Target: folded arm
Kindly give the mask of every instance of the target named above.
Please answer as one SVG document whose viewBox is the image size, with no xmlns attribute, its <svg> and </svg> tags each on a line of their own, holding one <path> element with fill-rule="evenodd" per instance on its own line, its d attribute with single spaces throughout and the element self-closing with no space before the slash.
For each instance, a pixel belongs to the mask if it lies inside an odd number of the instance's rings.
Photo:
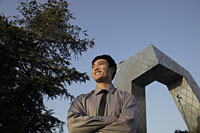
<svg viewBox="0 0 200 133">
<path fill-rule="evenodd" d="M 112 116 L 89 116 L 86 114 L 86 110 L 81 101 L 82 96 L 79 96 L 72 104 L 68 112 L 67 123 L 68 121 L 68 129 L 70 133 L 79 133 L 77 132 L 86 133 L 91 133 L 97 131 L 102 128 L 103 128 L 108 125 L 114 122 Z"/>
<path fill-rule="evenodd" d="M 112 132 L 119 133 L 135 133 L 137 127 L 137 123 L 138 115 L 136 101 L 135 97 L 132 95 L 125 95 L 124 98 L 123 106 L 122 107 L 122 111 L 120 115 L 118 120 L 109 125 L 105 126 L 104 128 L 99 130 L 99 132 L 108 133 L 114 133 Z"/>
</svg>

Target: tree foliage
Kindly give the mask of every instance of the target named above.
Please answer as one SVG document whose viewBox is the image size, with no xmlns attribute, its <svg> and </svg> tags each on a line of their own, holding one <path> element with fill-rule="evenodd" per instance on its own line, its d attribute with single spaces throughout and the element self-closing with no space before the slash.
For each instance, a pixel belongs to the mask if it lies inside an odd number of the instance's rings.
<svg viewBox="0 0 200 133">
<path fill-rule="evenodd" d="M 200 133 L 200 128 L 198 126 L 195 130 L 194 128 L 192 131 L 183 130 L 185 131 L 179 130 L 175 130 L 175 132 L 173 133 Z"/>
<path fill-rule="evenodd" d="M 63 0 L 47 0 L 42 3 L 37 2 L 40 0 L 30 0 L 21 1 L 18 11 L 21 13 L 21 16 L 15 17 L 15 21 L 9 21 L 4 15 L 0 15 L 0 61 L 1 59 L 0 68 L 0 104 L 1 108 L 0 123 L 0 132 L 52 132 L 58 129 L 62 131 L 64 123 L 57 118 L 53 116 L 53 110 L 48 110 L 43 101 L 45 95 L 52 99 L 62 96 L 66 97 L 72 100 L 73 96 L 68 91 L 70 85 L 74 82 L 86 82 L 89 78 L 86 73 L 80 73 L 72 66 L 71 61 L 73 57 L 77 58 L 80 56 L 90 48 L 94 47 L 94 40 L 88 38 L 86 31 L 82 31 L 80 27 L 71 25 L 69 21 L 74 18 L 68 9 L 68 3 Z"/>
<path fill-rule="evenodd" d="M 184 131 L 180 130 L 175 130 L 175 132 L 173 133 L 190 133 L 186 130 Z"/>
</svg>

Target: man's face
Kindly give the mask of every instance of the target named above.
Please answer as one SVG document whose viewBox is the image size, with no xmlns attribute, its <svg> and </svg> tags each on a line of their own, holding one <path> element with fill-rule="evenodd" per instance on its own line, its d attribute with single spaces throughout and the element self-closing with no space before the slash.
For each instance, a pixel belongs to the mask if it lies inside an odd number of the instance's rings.
<svg viewBox="0 0 200 133">
<path fill-rule="evenodd" d="M 112 82 L 112 69 L 114 68 L 109 68 L 109 66 L 108 62 L 104 59 L 97 59 L 92 66 L 92 76 L 95 81 L 99 83 L 102 82 L 108 82 L 106 83 L 110 82 L 108 83 Z"/>
</svg>

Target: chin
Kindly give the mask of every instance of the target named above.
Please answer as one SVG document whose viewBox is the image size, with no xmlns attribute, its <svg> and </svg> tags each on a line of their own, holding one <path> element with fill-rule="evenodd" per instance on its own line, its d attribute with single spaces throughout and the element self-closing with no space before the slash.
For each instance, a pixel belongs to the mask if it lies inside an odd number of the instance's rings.
<svg viewBox="0 0 200 133">
<path fill-rule="evenodd" d="M 95 79 L 95 80 L 97 83 L 101 83 L 105 80 L 102 80 L 100 77 L 99 79 Z"/>
</svg>

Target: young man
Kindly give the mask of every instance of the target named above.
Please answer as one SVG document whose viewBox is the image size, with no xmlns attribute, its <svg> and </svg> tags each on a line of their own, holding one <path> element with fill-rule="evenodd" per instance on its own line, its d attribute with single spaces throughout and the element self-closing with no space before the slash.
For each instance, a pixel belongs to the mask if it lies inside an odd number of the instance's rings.
<svg viewBox="0 0 200 133">
<path fill-rule="evenodd" d="M 92 133 L 96 132 L 101 133 L 135 133 L 137 125 L 137 108 L 136 101 L 135 97 L 131 94 L 127 92 L 118 90 L 113 86 L 112 81 L 115 75 L 116 71 L 116 64 L 114 60 L 108 55 L 102 55 L 94 58 L 92 62 L 92 76 L 96 83 L 96 89 L 87 94 L 83 94 L 77 97 L 75 101 L 72 104 L 69 110 L 67 119 L 68 123 L 68 128 L 70 133 Z"/>
</svg>

